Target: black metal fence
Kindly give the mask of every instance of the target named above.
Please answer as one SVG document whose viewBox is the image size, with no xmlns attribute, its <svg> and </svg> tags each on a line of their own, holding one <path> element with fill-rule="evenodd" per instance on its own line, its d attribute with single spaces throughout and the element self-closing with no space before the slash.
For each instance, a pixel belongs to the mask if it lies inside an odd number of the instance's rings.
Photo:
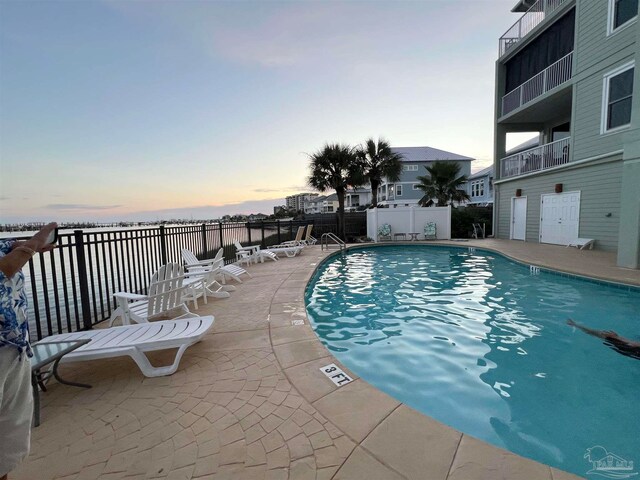
<svg viewBox="0 0 640 480">
<path fill-rule="evenodd" d="M 146 294 L 151 276 L 160 266 L 169 262 L 182 263 L 181 250 L 188 247 L 200 259 L 211 258 L 222 247 L 226 263 L 235 261 L 235 240 L 244 245 L 259 245 L 266 247 L 293 239 L 299 226 L 314 225 L 313 231 L 316 238 L 327 232 L 336 232 L 337 226 L 335 215 L 316 215 L 302 220 L 253 222 L 247 223 L 218 223 L 184 226 L 164 226 L 136 229 L 113 229 L 105 231 L 90 231 L 76 230 L 70 234 L 60 234 L 56 250 L 34 256 L 24 271 L 30 293 L 29 320 L 32 339 L 37 340 L 49 335 L 86 329 L 109 318 L 114 308 L 113 294 L 118 291 Z M 346 214 L 347 235 L 360 235 L 366 228 L 366 214 Z"/>
</svg>

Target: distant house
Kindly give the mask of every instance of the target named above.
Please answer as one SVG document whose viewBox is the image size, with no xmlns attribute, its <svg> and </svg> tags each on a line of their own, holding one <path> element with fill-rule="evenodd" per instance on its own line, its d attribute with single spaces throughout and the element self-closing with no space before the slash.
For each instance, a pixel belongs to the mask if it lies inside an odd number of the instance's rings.
<svg viewBox="0 0 640 480">
<path fill-rule="evenodd" d="M 470 199 L 466 205 L 485 206 L 493 205 L 493 198 L 494 188 L 493 190 L 494 168 L 492 165 L 469 176 L 464 188 Z"/>
<path fill-rule="evenodd" d="M 338 203 L 337 194 L 332 194 L 327 196 L 316 196 L 308 200 L 304 204 L 304 213 L 307 214 L 330 213 L 335 213 L 338 208 Z"/>
<path fill-rule="evenodd" d="M 416 187 L 419 183 L 417 176 L 428 176 L 427 167 L 438 161 L 455 162 L 460 165 L 460 175 L 470 175 L 473 158 L 426 146 L 421 147 L 393 147 L 392 151 L 403 156 L 402 164 L 403 168 L 399 181 L 391 181 L 385 178 L 378 189 L 378 205 L 391 207 L 416 205 L 423 196 L 423 192 Z"/>
<path fill-rule="evenodd" d="M 372 194 L 370 186 L 363 187 L 357 188 L 352 188 L 347 191 L 345 197 L 345 211 L 355 211 L 359 209 L 359 207 L 363 207 L 370 204 L 372 198 Z"/>
</svg>

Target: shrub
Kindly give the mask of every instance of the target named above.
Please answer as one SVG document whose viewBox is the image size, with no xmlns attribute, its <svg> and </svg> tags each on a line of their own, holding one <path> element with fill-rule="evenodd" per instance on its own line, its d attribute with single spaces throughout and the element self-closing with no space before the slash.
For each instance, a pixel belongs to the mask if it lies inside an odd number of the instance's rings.
<svg viewBox="0 0 640 480">
<path fill-rule="evenodd" d="M 472 223 L 485 224 L 485 234 L 490 235 L 493 231 L 492 226 L 493 210 L 493 206 L 485 207 L 479 207 L 467 206 L 469 207 L 453 208 L 451 216 L 451 234 L 452 238 L 471 238 L 473 231 Z"/>
</svg>

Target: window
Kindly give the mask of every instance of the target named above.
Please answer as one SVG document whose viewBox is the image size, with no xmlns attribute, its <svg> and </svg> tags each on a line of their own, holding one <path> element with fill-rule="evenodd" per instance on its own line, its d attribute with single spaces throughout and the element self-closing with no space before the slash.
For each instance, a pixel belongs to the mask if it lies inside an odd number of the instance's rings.
<svg viewBox="0 0 640 480">
<path fill-rule="evenodd" d="M 609 15 L 608 34 L 612 34 L 618 29 L 629 24 L 638 17 L 638 0 L 609 0 Z"/>
<path fill-rule="evenodd" d="M 403 168 L 404 171 L 418 171 L 418 165 L 404 165 Z"/>
<path fill-rule="evenodd" d="M 471 186 L 471 197 L 476 197 L 483 196 L 484 194 L 484 181 L 482 180 L 475 180 L 477 181 L 472 181 Z"/>
<path fill-rule="evenodd" d="M 631 121 L 631 117 L 634 71 L 634 63 L 630 62 L 609 73 L 604 78 L 601 134 L 629 125 Z"/>
<path fill-rule="evenodd" d="M 396 185 L 396 196 L 402 196 L 402 185 Z"/>
</svg>

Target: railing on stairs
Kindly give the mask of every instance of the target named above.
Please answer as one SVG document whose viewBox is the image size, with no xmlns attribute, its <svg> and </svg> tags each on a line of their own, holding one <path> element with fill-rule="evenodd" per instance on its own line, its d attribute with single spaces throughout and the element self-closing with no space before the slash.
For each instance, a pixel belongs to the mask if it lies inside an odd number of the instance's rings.
<svg viewBox="0 0 640 480">
<path fill-rule="evenodd" d="M 339 246 L 340 250 L 344 250 L 346 248 L 346 244 L 338 237 L 334 234 L 330 232 L 328 233 L 324 233 L 321 237 L 321 250 L 324 250 L 326 245 L 327 251 L 329 248 L 329 239 L 334 243 Z"/>
</svg>

